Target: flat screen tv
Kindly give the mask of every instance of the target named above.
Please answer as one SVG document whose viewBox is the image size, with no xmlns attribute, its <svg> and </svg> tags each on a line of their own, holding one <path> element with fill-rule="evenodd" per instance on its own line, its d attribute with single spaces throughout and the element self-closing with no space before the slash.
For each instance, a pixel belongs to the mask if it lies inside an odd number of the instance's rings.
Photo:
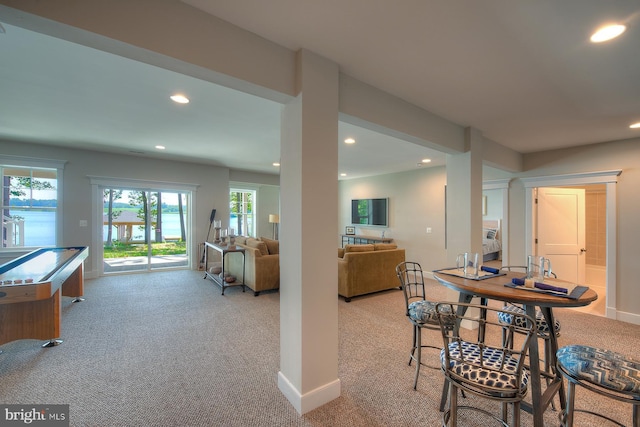
<svg viewBox="0 0 640 427">
<path fill-rule="evenodd" d="M 357 225 L 362 225 L 381 226 L 388 227 L 388 198 L 378 198 L 374 199 L 353 199 L 351 202 L 351 210 L 352 224 Z"/>
</svg>

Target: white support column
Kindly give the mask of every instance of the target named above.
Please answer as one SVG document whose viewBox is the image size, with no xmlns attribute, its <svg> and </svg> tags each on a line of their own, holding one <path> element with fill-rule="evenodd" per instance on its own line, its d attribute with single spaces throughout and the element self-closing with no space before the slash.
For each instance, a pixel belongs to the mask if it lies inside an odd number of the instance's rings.
<svg viewBox="0 0 640 427">
<path fill-rule="evenodd" d="M 340 381 L 338 377 L 338 305 L 337 269 L 335 237 L 338 232 L 338 65 L 308 51 L 302 50 L 297 53 L 297 97 L 284 107 L 282 125 L 281 163 L 280 268 L 280 370 L 278 376 L 278 387 L 301 415 L 340 396 Z"/>
<path fill-rule="evenodd" d="M 446 201 L 447 241 L 447 258 L 448 266 L 454 266 L 457 254 L 467 252 L 476 252 L 482 257 L 482 191 L 483 187 L 482 166 L 482 135 L 478 130 L 469 127 L 465 131 L 465 153 L 447 156 L 447 180 Z M 446 296 L 452 300 L 458 300 L 458 293 L 449 289 Z"/>
<path fill-rule="evenodd" d="M 447 259 L 450 264 L 455 262 L 457 254 L 467 252 L 477 252 L 482 254 L 482 192 L 483 188 L 482 169 L 482 135 L 478 130 L 468 127 L 465 131 L 465 141 L 466 151 L 461 154 L 447 156 L 447 197 L 446 208 L 447 230 Z"/>
</svg>

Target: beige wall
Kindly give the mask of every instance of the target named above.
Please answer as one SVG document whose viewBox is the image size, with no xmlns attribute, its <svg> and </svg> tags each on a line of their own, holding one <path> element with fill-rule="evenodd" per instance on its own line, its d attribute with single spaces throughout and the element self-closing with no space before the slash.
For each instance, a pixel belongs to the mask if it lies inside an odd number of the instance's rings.
<svg viewBox="0 0 640 427">
<path fill-rule="evenodd" d="M 586 250 L 586 264 L 601 266 L 606 266 L 606 191 L 603 189 L 591 189 L 587 188 L 585 195 L 585 206 Z"/>
<path fill-rule="evenodd" d="M 339 234 L 343 234 L 346 226 L 351 225 L 350 200 L 356 198 L 389 198 L 389 227 L 356 227 L 356 234 L 380 236 L 385 230 L 385 237 L 391 237 L 398 245 L 406 250 L 406 259 L 420 263 L 423 269 L 428 271 L 442 267 L 446 264 L 445 233 L 444 189 L 446 181 L 446 171 L 444 167 L 419 169 L 415 171 L 377 176 L 368 178 L 344 180 L 339 181 Z M 427 226 L 431 228 L 431 234 L 426 233 Z M 341 244 L 340 238 L 336 243 Z"/>
</svg>

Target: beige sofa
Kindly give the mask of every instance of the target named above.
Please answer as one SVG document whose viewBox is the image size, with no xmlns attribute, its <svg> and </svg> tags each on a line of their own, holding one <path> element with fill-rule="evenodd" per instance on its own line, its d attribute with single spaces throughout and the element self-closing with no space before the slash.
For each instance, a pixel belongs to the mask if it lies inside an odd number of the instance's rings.
<svg viewBox="0 0 640 427">
<path fill-rule="evenodd" d="M 400 287 L 400 284 L 395 271 L 396 266 L 405 260 L 405 249 L 397 249 L 397 244 L 367 244 L 363 245 L 347 245 L 343 248 L 338 248 L 338 279 L 339 295 L 344 297 L 346 302 L 350 302 L 352 297 Z"/>
<path fill-rule="evenodd" d="M 279 289 L 280 279 L 279 256 L 279 241 L 265 238 L 256 239 L 249 237 L 243 237 L 241 236 L 236 238 L 236 245 L 245 249 L 245 260 L 244 283 L 254 291 L 255 297 L 262 291 L 275 289 Z M 242 277 L 242 256 L 231 255 L 226 257 L 225 264 L 225 268 L 230 274 L 236 276 L 240 281 Z"/>
</svg>

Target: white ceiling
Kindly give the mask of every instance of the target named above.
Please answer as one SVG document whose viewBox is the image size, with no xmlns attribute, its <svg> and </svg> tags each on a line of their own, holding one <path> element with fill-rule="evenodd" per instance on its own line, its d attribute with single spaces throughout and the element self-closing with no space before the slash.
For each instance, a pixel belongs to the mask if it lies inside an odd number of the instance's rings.
<svg viewBox="0 0 640 427">
<path fill-rule="evenodd" d="M 396 2 L 364 0 L 269 0 L 236 0 L 232 2 L 211 0 L 182 0 L 187 3 L 291 49 L 306 48 L 338 63 L 342 72 L 406 100 L 462 126 L 474 126 L 488 138 L 522 153 L 638 137 L 640 132 L 627 126 L 640 120 L 640 2 L 636 0 L 603 1 L 599 0 L 459 0 L 401 0 Z M 272 164 L 279 156 L 280 104 L 169 71 L 2 23 L 7 32 L 0 35 L 0 138 L 5 138 L 122 153 L 196 161 L 240 169 L 277 173 Z M 342 122 L 339 141 L 353 135 L 359 143 L 347 147 L 340 143 L 339 169 L 352 177 L 414 169 L 422 157 L 432 157 L 435 165 L 444 164 L 444 155 L 413 144 Z M 610 20 L 625 22 L 629 29 L 618 39 L 603 45 L 590 45 L 588 38 L 593 29 Z M 191 104 L 175 105 L 167 99 L 173 90 L 191 94 Z M 163 153 L 153 149 L 156 143 L 168 147 Z"/>
</svg>

